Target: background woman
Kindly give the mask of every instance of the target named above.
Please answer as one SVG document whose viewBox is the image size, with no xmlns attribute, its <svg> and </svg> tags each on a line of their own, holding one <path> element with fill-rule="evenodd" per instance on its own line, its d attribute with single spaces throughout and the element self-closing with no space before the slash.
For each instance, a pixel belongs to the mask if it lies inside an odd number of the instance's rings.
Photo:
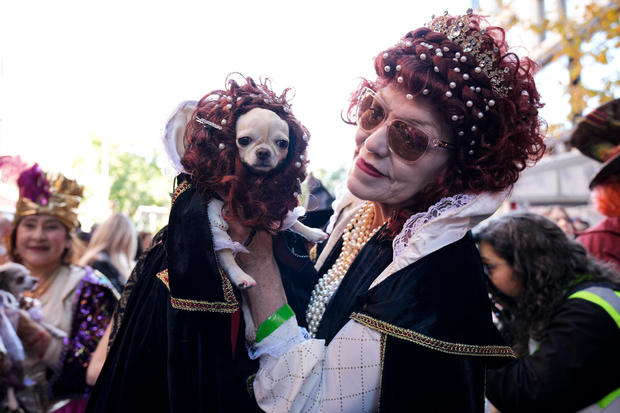
<svg viewBox="0 0 620 413">
<path fill-rule="evenodd" d="M 120 293 L 128 278 L 134 265 L 134 258 L 136 254 L 138 238 L 135 226 L 129 217 L 125 214 L 115 213 L 96 228 L 90 240 L 86 250 L 80 259 L 79 264 L 83 266 L 89 265 L 95 269 L 101 271 L 112 283 L 118 292 Z"/>
<path fill-rule="evenodd" d="M 17 394 L 20 401 L 27 412 L 45 411 L 52 404 L 51 410 L 78 412 L 85 408 L 89 389 L 85 382 L 86 366 L 112 314 L 116 300 L 115 292 L 109 282 L 97 276 L 91 271 L 71 264 L 71 248 L 73 232 L 78 224 L 76 209 L 81 199 L 82 189 L 77 183 L 60 175 L 44 175 L 36 164 L 21 173 L 17 182 L 20 190 L 13 226 L 10 236 L 9 254 L 13 260 L 26 266 L 39 281 L 37 287 L 30 295 L 40 301 L 45 322 L 56 329 L 52 330 L 43 327 L 24 312 L 20 313 L 17 332 L 25 348 L 27 355 L 25 374 L 39 383 L 40 392 L 25 391 Z M 0 167 L 7 160 L 0 157 Z M 44 387 L 49 377 L 49 387 Z M 51 398 L 47 404 L 48 391 Z"/>
<path fill-rule="evenodd" d="M 618 351 L 620 343 L 620 275 L 589 256 L 580 244 L 567 238 L 561 229 L 545 217 L 529 213 L 509 214 L 491 221 L 478 232 L 481 254 L 491 283 L 494 299 L 502 308 L 498 316 L 509 331 L 520 359 L 498 370 L 489 370 L 487 381 L 487 397 L 501 412 L 574 412 L 599 401 L 594 411 L 602 411 L 605 406 L 610 412 L 620 410 L 620 398 L 614 400 L 620 393 L 620 355 Z"/>
<path fill-rule="evenodd" d="M 258 330 L 250 354 L 261 359 L 253 388 L 260 406 L 267 411 L 345 411 L 406 410 L 463 412 L 483 410 L 485 366 L 492 361 L 512 357 L 512 351 L 502 344 L 491 322 L 482 264 L 469 230 L 496 210 L 528 161 L 540 158 L 544 149 L 537 109 L 541 106 L 533 78 L 533 62 L 509 52 L 501 27 L 481 27 L 481 18 L 470 11 L 465 16 L 440 16 L 426 26 L 407 33 L 398 44 L 380 53 L 375 60 L 376 82 L 364 81 L 351 100 L 350 120 L 357 119 L 355 160 L 346 180 L 350 193 L 337 201 L 331 235 L 316 264 L 320 277 L 306 313 L 295 316 L 308 319 L 311 340 L 299 327 L 283 295 L 270 249 L 270 235 L 261 232 L 249 246 L 253 253 L 236 257 L 250 275 L 255 276 L 258 285 L 246 291 Z M 248 230 L 236 225 L 236 239 L 244 240 Z"/>
</svg>

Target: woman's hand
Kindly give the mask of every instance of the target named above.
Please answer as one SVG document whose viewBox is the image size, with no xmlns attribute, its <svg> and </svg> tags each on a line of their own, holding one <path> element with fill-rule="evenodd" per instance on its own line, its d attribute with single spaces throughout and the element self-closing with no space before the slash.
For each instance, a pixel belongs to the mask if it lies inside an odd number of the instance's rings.
<svg viewBox="0 0 620 413">
<path fill-rule="evenodd" d="M 280 272 L 273 254 L 273 244 L 271 234 L 265 231 L 257 231 L 246 247 L 250 254 L 240 253 L 236 256 L 236 261 L 242 269 L 256 280 L 257 285 L 244 291 L 244 295 L 247 300 L 255 326 L 259 325 L 287 302 L 280 276 Z M 229 235 L 234 241 L 245 243 L 252 232 L 250 228 L 241 225 L 236 222 L 229 221 Z"/>
<path fill-rule="evenodd" d="M 33 358 L 42 359 L 52 339 L 52 335 L 42 326 L 31 318 L 27 312 L 23 310 L 19 310 L 18 324 L 17 327 L 17 334 L 21 341 L 27 356 Z"/>
</svg>

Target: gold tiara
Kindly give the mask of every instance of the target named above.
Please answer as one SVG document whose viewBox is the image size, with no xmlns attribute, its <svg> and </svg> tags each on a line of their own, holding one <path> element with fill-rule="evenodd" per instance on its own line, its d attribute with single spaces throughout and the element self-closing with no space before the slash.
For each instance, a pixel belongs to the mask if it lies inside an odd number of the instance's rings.
<svg viewBox="0 0 620 413">
<path fill-rule="evenodd" d="M 503 69 L 493 67 L 498 66 L 501 58 L 497 45 L 491 50 L 481 50 L 484 42 L 483 37 L 486 32 L 484 28 L 479 31 L 471 30 L 470 24 L 471 22 L 470 17 L 473 12 L 470 7 L 465 15 L 450 17 L 447 11 L 441 16 L 437 17 L 433 16 L 431 21 L 424 25 L 434 32 L 441 33 L 447 36 L 447 38 L 461 47 L 462 51 L 473 56 L 477 64 L 476 72 L 482 71 L 489 78 L 492 90 L 499 96 L 506 97 L 509 93 L 511 88 L 504 85 L 504 74 L 509 72 L 508 66 Z"/>
<path fill-rule="evenodd" d="M 24 196 L 20 196 L 17 203 L 14 223 L 17 223 L 18 218 L 31 215 L 44 214 L 50 215 L 58 219 L 72 231 L 76 229 L 78 225 L 78 218 L 77 209 L 81 201 L 83 188 L 74 180 L 69 179 L 59 173 L 48 173 L 45 178 L 49 184 L 49 192 L 51 195 L 47 198 L 41 197 L 34 201 Z"/>
</svg>

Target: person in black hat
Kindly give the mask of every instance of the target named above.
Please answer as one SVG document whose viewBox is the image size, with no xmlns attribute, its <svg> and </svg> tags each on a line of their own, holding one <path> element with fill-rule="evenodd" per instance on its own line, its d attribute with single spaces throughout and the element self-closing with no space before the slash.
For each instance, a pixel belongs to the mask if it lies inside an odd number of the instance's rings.
<svg viewBox="0 0 620 413">
<path fill-rule="evenodd" d="M 594 207 L 602 214 L 606 216 L 599 224 L 581 233 L 577 239 L 586 249 L 592 255 L 604 261 L 612 263 L 620 272 L 620 99 L 615 99 L 601 106 L 586 116 L 577 126 L 571 137 L 571 143 L 585 155 L 604 164 L 591 181 L 590 186 L 592 193 L 591 197 Z"/>
</svg>

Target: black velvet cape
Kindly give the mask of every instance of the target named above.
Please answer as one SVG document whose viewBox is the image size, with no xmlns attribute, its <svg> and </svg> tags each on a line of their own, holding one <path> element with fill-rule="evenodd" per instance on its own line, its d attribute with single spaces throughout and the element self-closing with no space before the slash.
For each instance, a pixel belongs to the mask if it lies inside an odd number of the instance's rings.
<svg viewBox="0 0 620 413">
<path fill-rule="evenodd" d="M 245 343 L 243 317 L 240 310 L 241 296 L 220 269 L 215 253 L 204 202 L 187 180 L 179 185 L 175 192 L 168 226 L 155 237 L 153 246 L 142 256 L 126 286 L 116 314 L 109 353 L 88 405 L 87 412 L 242 412 L 261 411 L 255 404 L 251 384 L 259 363 L 249 359 Z M 297 314 L 304 314 L 316 276 L 301 239 L 290 232 L 283 232 L 274 238 L 274 253 L 281 272 L 289 303 Z M 306 321 L 298 316 L 301 326 Z"/>
<path fill-rule="evenodd" d="M 381 283 L 369 289 L 374 280 L 392 260 L 392 241 L 383 239 L 380 230 L 362 249 L 352 264 L 326 309 L 316 337 L 329 343 L 343 326 L 352 319 L 382 333 L 382 365 L 380 403 L 380 411 L 459 412 L 484 412 L 485 372 L 487 365 L 499 366 L 514 359 L 514 353 L 504 342 L 491 320 L 491 306 L 488 296 L 481 260 L 471 234 L 428 255 L 391 275 Z M 318 273 L 323 274 L 333 263 L 340 252 L 342 241 L 338 241 Z"/>
</svg>

